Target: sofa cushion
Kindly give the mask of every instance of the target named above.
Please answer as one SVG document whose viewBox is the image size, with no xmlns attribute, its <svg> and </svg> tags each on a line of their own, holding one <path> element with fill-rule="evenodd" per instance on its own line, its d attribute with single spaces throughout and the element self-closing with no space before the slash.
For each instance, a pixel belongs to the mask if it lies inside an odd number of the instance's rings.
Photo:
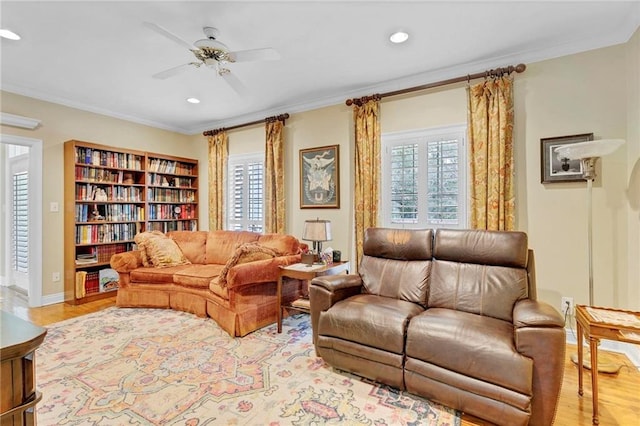
<svg viewBox="0 0 640 426">
<path fill-rule="evenodd" d="M 148 267 L 141 267 L 131 271 L 130 278 L 132 283 L 159 284 L 173 284 L 173 277 L 175 273 L 189 267 L 189 265 L 181 265 L 178 266 L 162 268 Z"/>
<path fill-rule="evenodd" d="M 206 245 L 205 260 L 206 264 L 219 264 L 224 265 L 235 252 L 236 248 L 243 243 L 254 242 L 258 240 L 260 234 L 246 231 L 234 231 L 219 230 L 208 232 Z"/>
<path fill-rule="evenodd" d="M 388 228 L 370 228 L 365 231 L 365 235 L 363 243 L 363 253 L 369 256 L 399 260 L 430 260 L 432 257 L 432 244 L 433 230 L 407 230 Z"/>
<path fill-rule="evenodd" d="M 511 231 L 459 230 L 438 229 L 435 233 L 434 244 L 434 256 L 428 301 L 428 306 L 452 309 L 489 316 L 511 322 L 513 307 L 518 300 L 527 298 L 529 285 L 526 267 L 528 259 L 527 235 L 522 232 Z"/>
<path fill-rule="evenodd" d="M 368 294 L 360 294 L 338 302 L 328 310 L 320 313 L 318 325 L 318 334 L 324 336 L 330 336 L 391 352 L 401 355 L 404 351 L 405 331 L 410 319 L 424 310 L 419 304 L 396 299 Z"/>
<path fill-rule="evenodd" d="M 512 324 L 498 319 L 447 309 L 431 308 L 411 319 L 407 330 L 406 351 L 407 358 L 413 358 L 490 383 L 516 391 L 526 395 L 532 395 L 533 362 L 531 358 L 521 355 L 515 348 Z"/>
<path fill-rule="evenodd" d="M 205 264 L 205 257 L 207 236 L 208 232 L 206 231 L 174 231 L 167 233 L 167 236 L 173 239 L 177 244 L 186 258 L 193 264 Z"/>
<path fill-rule="evenodd" d="M 134 240 L 137 245 L 140 252 L 142 262 L 143 266 L 147 267 L 151 266 L 146 247 L 147 242 L 154 238 L 166 238 L 165 234 L 159 231 L 152 231 L 148 232 L 142 232 L 135 235 Z"/>
<path fill-rule="evenodd" d="M 405 261 L 375 257 L 364 255 L 360 265 L 359 272 L 363 282 L 363 292 L 402 300 L 420 304 L 426 307 L 431 267 L 431 261 L 425 260 Z"/>
<path fill-rule="evenodd" d="M 223 265 L 205 265 L 201 264 L 199 265 L 191 265 L 175 273 L 173 277 L 173 280 L 175 284 L 191 287 L 203 288 L 208 289 L 211 281 L 220 275 L 221 270 L 223 269 Z"/>
<path fill-rule="evenodd" d="M 226 285 L 227 275 L 230 269 L 239 264 L 269 259 L 279 256 L 278 252 L 268 247 L 263 246 L 257 243 L 245 243 L 238 246 L 234 253 L 228 260 L 222 269 L 218 280 L 218 284 L 223 287 Z"/>
<path fill-rule="evenodd" d="M 504 266 L 518 268 L 527 268 L 528 244 L 527 234 L 523 232 L 513 231 L 462 230 L 444 229 L 438 229 L 435 233 L 433 252 L 433 257 L 440 260 L 446 260 L 464 263 Z"/>
<path fill-rule="evenodd" d="M 300 253 L 300 243 L 298 239 L 291 235 L 277 234 L 264 234 L 259 237 L 257 242 L 261 245 L 272 249 L 280 253 L 280 255 L 295 255 Z"/>
<path fill-rule="evenodd" d="M 160 268 L 183 265 L 191 263 L 184 255 L 175 241 L 170 238 L 166 237 L 164 238 L 150 238 L 144 244 L 149 263 L 155 267 Z"/>
<path fill-rule="evenodd" d="M 428 308 L 448 308 L 492 317 L 511 322 L 513 317 L 513 308 L 518 300 L 527 298 L 528 292 L 527 271 L 524 269 L 463 263 L 447 261 L 433 260 L 432 265 L 428 301 Z"/>
</svg>

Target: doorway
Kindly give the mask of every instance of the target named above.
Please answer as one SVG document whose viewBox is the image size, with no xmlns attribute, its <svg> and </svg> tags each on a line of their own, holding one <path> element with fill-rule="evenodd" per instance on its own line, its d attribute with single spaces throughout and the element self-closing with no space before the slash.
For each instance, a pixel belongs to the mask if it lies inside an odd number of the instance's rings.
<svg viewBox="0 0 640 426">
<path fill-rule="evenodd" d="M 42 140 L 2 134 L 0 138 L 0 197 L 2 222 L 0 252 L 0 275 L 3 285 L 8 287 L 18 295 L 27 298 L 30 307 L 42 306 Z"/>
</svg>

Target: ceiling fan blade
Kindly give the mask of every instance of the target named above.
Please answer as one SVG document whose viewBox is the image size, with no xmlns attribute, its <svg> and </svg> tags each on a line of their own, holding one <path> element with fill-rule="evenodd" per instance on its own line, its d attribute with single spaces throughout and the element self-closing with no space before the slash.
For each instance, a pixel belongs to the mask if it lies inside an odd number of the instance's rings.
<svg viewBox="0 0 640 426">
<path fill-rule="evenodd" d="M 223 72 L 218 74 L 226 81 L 229 86 L 241 96 L 246 98 L 247 93 L 247 89 L 241 81 L 232 73 L 227 71 L 228 72 Z"/>
<path fill-rule="evenodd" d="M 192 65 L 196 65 L 198 64 L 192 62 L 192 63 L 183 64 L 160 72 L 153 75 L 152 77 L 158 79 L 165 79 L 171 77 L 180 73 L 187 69 L 187 68 Z"/>
<path fill-rule="evenodd" d="M 144 22 L 144 26 L 173 41 L 183 47 L 185 47 L 191 51 L 194 47 L 190 44 L 174 34 L 160 26 L 154 23 L 148 22 Z"/>
<path fill-rule="evenodd" d="M 229 62 L 237 62 L 260 61 L 276 60 L 280 59 L 280 55 L 275 49 L 271 48 L 261 48 L 259 49 L 254 49 L 231 52 L 228 53 L 229 57 Z"/>
</svg>

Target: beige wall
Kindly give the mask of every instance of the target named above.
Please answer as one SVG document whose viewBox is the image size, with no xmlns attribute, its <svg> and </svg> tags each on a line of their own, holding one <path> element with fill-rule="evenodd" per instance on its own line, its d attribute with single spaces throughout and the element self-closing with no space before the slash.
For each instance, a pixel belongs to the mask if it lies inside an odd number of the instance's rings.
<svg viewBox="0 0 640 426">
<path fill-rule="evenodd" d="M 616 153 L 600 160 L 597 167 L 598 176 L 593 189 L 594 265 L 595 300 L 597 304 L 627 308 L 640 308 L 639 220 L 640 216 L 640 127 L 638 120 L 640 100 L 639 36 L 637 32 L 632 40 L 625 44 L 541 62 L 529 64 L 524 74 L 515 75 L 515 143 L 517 199 L 517 228 L 529 233 L 530 246 L 536 250 L 539 297 L 557 307 L 562 296 L 574 296 L 576 303 L 588 303 L 586 184 L 582 182 L 541 185 L 540 180 L 540 138 L 591 132 L 597 138 L 626 138 L 628 144 Z M 285 170 L 287 218 L 287 232 L 300 237 L 305 220 L 317 217 L 332 220 L 334 239 L 326 245 L 343 251 L 343 257 L 352 259 L 353 201 L 353 125 L 351 108 L 342 104 L 291 115 L 285 130 Z M 45 139 L 45 176 L 51 177 L 45 189 L 44 206 L 51 201 L 50 191 L 61 201 L 62 164 L 62 141 L 77 138 L 199 158 L 201 182 L 200 200 L 201 229 L 207 229 L 207 142 L 203 135 L 183 136 L 3 93 L 2 111 L 44 119 L 44 128 L 35 132 L 22 131 L 16 134 Z M 466 122 L 466 95 L 464 84 L 383 100 L 381 110 L 381 128 L 384 133 Z M 299 149 L 340 144 L 340 209 L 299 209 Z M 261 125 L 229 132 L 230 154 L 262 151 L 265 131 Z M 62 218 L 45 211 L 45 223 L 54 218 L 56 242 L 45 242 L 45 278 L 62 265 L 60 249 Z M 61 291 L 45 281 L 45 294 Z"/>
<path fill-rule="evenodd" d="M 640 308 L 640 168 L 640 28 L 626 45 L 627 55 L 627 65 L 626 74 L 628 98 L 627 121 L 627 141 L 628 145 L 627 166 L 627 176 L 628 180 L 627 191 L 628 206 L 629 206 L 627 219 L 629 236 L 627 261 L 628 265 L 628 307 Z"/>
<path fill-rule="evenodd" d="M 63 292 L 63 281 L 53 283 L 51 279 L 53 272 L 63 272 L 63 152 L 63 142 L 73 139 L 127 148 L 191 157 L 193 152 L 191 138 L 187 136 L 67 107 L 1 91 L 1 108 L 2 112 L 38 119 L 42 121 L 41 126 L 32 131 L 6 126 L 0 126 L 0 133 L 43 140 L 43 207 L 43 263 L 42 268 L 43 296 L 59 294 Z M 61 210 L 56 213 L 49 212 L 50 202 L 58 202 Z"/>
<path fill-rule="evenodd" d="M 517 228 L 529 233 L 530 246 L 536 250 L 540 299 L 559 307 L 561 296 L 574 296 L 576 303 L 588 303 L 587 196 L 585 182 L 541 185 L 540 180 L 540 138 L 593 132 L 596 139 L 609 138 L 629 138 L 627 145 L 616 153 L 600 160 L 593 195 L 595 302 L 602 305 L 632 308 L 640 306 L 638 294 L 638 256 L 638 213 L 631 211 L 627 191 L 632 166 L 638 162 L 638 124 L 633 119 L 633 108 L 638 109 L 637 70 L 636 35 L 631 43 L 527 65 L 526 73 L 515 76 L 515 143 L 517 199 Z M 287 232 L 301 236 L 304 220 L 319 217 L 333 221 L 334 239 L 328 245 L 341 250 L 346 258 L 352 259 L 353 229 L 352 191 L 353 129 L 351 109 L 343 104 L 292 115 L 286 125 L 286 162 Z M 381 128 L 383 133 L 466 122 L 466 92 L 463 84 L 432 90 L 428 92 L 383 100 L 381 108 Z M 333 144 L 340 144 L 341 209 L 299 209 L 299 172 L 298 155 L 300 149 Z M 264 142 L 263 127 L 230 131 L 230 152 L 254 152 L 262 149 Z M 636 95 L 630 95 L 628 88 L 635 81 Z"/>
<path fill-rule="evenodd" d="M 520 149 L 525 151 L 526 163 L 519 170 L 519 188 L 524 183 L 524 193 L 520 193 L 519 226 L 529 232 L 531 246 L 536 250 L 541 297 L 558 307 L 561 295 L 574 297 L 576 303 L 588 303 L 587 191 L 585 182 L 540 184 L 540 138 L 593 132 L 595 139 L 627 137 L 627 97 L 625 78 L 618 78 L 625 70 L 625 46 L 621 45 L 548 61 L 531 64 L 518 82 L 515 93 L 516 105 L 516 135 Z M 598 176 L 593 187 L 593 235 L 594 305 L 629 307 L 638 303 L 628 299 L 630 293 L 627 267 L 628 209 L 626 199 L 628 146 L 600 160 L 597 169 Z"/>
</svg>

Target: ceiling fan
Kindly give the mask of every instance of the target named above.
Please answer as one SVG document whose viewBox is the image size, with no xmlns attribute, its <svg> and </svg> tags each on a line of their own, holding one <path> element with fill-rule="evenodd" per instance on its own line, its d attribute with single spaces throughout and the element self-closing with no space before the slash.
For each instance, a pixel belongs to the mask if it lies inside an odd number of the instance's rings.
<svg viewBox="0 0 640 426">
<path fill-rule="evenodd" d="M 217 39 L 219 32 L 215 27 L 204 27 L 203 31 L 206 38 L 198 40 L 192 45 L 164 28 L 154 23 L 147 22 L 143 24 L 148 28 L 184 47 L 191 51 L 197 60 L 162 71 L 153 75 L 153 78 L 165 79 L 181 73 L 191 66 L 198 68 L 204 65 L 215 70 L 235 91 L 241 94 L 246 93 L 246 89 L 240 80 L 226 67 L 228 63 L 270 60 L 276 60 L 281 57 L 274 48 L 262 48 L 231 52 L 228 47 Z"/>
</svg>

